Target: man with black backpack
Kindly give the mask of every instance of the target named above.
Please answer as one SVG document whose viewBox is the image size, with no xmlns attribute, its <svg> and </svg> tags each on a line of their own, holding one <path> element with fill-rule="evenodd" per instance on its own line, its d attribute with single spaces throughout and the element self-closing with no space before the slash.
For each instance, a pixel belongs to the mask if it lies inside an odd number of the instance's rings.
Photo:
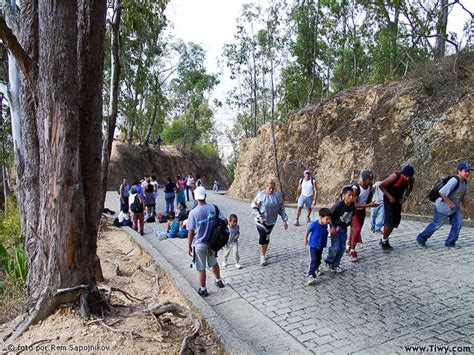
<svg viewBox="0 0 474 355">
<path fill-rule="evenodd" d="M 468 215 L 467 204 L 465 200 L 467 189 L 467 179 L 471 170 L 471 165 L 465 162 L 457 164 L 457 176 L 452 176 L 447 179 L 443 179 L 444 186 L 440 187 L 438 182 L 430 194 L 430 198 L 433 192 L 439 196 L 435 201 L 434 216 L 430 224 L 418 235 L 416 239 L 418 247 L 422 248 L 426 248 L 426 242 L 433 234 L 437 230 L 441 227 L 448 218 L 451 225 L 451 230 L 445 242 L 446 248 L 452 248 L 456 247 L 456 242 L 459 236 L 460 231 L 462 227 L 462 214 L 460 208 L 462 204 L 465 214 Z"/>
<path fill-rule="evenodd" d="M 223 247 L 222 243 L 226 244 L 228 240 L 228 231 L 227 234 L 227 240 L 215 241 L 221 237 L 221 232 L 225 234 L 227 222 L 227 220 L 217 206 L 206 203 L 206 191 L 204 187 L 200 186 L 195 189 L 194 194 L 198 204 L 189 213 L 187 226 L 188 230 L 188 243 L 189 255 L 193 257 L 193 262 L 194 266 L 198 272 L 198 278 L 200 286 L 198 290 L 198 294 L 204 297 L 208 296 L 208 292 L 206 286 L 206 267 L 212 268 L 215 279 L 214 284 L 219 288 L 226 287 L 220 277 L 220 269 L 217 260 L 217 251 Z"/>
</svg>

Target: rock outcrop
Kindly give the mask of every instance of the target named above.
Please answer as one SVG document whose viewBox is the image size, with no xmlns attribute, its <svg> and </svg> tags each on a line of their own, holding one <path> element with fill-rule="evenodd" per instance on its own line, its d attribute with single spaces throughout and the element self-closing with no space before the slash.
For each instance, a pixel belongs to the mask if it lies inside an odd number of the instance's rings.
<svg viewBox="0 0 474 355">
<path fill-rule="evenodd" d="M 361 170 L 371 169 L 379 180 L 396 168 L 410 163 L 416 170 L 414 191 L 405 207 L 405 213 L 431 214 L 433 206 L 427 199 L 427 195 L 433 184 L 442 176 L 456 173 L 456 163 L 466 160 L 474 164 L 474 85 L 474 53 L 464 53 L 458 57 L 446 58 L 440 62 L 427 64 L 407 78 L 386 84 L 354 88 L 305 108 L 289 116 L 285 123 L 277 124 L 275 129 L 282 184 L 279 188 L 283 191 L 287 202 L 295 202 L 298 179 L 302 176 L 304 167 L 312 169 L 320 189 L 319 204 L 332 205 L 342 185 L 356 180 Z M 229 192 L 231 196 L 249 199 L 264 187 L 264 182 L 268 177 L 276 178 L 270 126 L 266 125 L 261 128 L 257 137 L 242 142 L 234 181 Z M 473 183 L 470 187 L 472 197 Z"/>
<path fill-rule="evenodd" d="M 175 178 L 176 174 L 186 175 L 187 174 L 200 175 L 204 183 L 207 188 L 212 188 L 213 181 L 217 180 L 221 189 L 228 189 L 228 184 L 227 171 L 219 158 L 205 155 L 201 153 L 187 150 L 181 150 L 173 146 L 162 146 L 160 151 L 156 146 L 150 146 L 146 147 L 135 145 L 131 145 L 124 143 L 114 142 L 109 170 L 108 189 L 113 190 L 119 186 L 124 176 L 131 182 L 142 179 L 145 174 L 156 175 L 160 186 L 166 182 L 167 177 Z"/>
</svg>

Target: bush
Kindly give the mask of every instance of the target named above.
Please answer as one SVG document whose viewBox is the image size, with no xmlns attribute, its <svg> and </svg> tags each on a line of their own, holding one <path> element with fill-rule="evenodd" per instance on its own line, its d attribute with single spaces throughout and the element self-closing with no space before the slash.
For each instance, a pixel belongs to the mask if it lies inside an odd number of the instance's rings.
<svg viewBox="0 0 474 355">
<path fill-rule="evenodd" d="M 203 154 L 209 157 L 214 157 L 219 158 L 219 152 L 217 148 L 214 145 L 210 144 L 199 144 L 201 145 L 196 145 L 193 149 L 195 152 Z"/>
</svg>

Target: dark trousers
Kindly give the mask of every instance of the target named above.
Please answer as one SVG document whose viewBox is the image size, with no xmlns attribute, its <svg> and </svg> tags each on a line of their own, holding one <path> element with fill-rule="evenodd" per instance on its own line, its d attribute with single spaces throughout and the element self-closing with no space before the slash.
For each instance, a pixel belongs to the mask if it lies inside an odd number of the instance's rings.
<svg viewBox="0 0 474 355">
<path fill-rule="evenodd" d="M 120 210 L 124 212 L 125 213 L 127 213 L 129 208 L 129 198 L 128 196 L 123 198 L 124 202 L 120 201 Z"/>
<path fill-rule="evenodd" d="M 194 192 L 192 188 L 192 187 L 186 185 L 186 197 L 188 202 L 190 201 L 189 196 L 189 191 L 191 191 L 191 194 L 194 201 Z"/>
<path fill-rule="evenodd" d="M 310 247 L 309 248 L 310 260 L 310 264 L 308 274 L 308 276 L 311 276 L 316 277 L 316 271 L 319 267 L 321 263 L 323 249 L 318 249 Z"/>
</svg>

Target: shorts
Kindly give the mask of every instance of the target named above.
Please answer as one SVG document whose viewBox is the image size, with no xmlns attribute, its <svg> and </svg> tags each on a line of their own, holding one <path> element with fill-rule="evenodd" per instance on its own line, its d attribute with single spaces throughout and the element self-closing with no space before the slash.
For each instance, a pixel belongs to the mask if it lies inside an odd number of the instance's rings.
<svg viewBox="0 0 474 355">
<path fill-rule="evenodd" d="M 259 245 L 264 245 L 269 244 L 269 241 L 270 235 L 274 226 L 275 225 L 267 225 L 264 223 L 257 223 L 256 225 L 258 233 L 259 233 Z"/>
<path fill-rule="evenodd" d="M 301 208 L 305 208 L 303 207 L 310 208 L 312 207 L 313 200 L 313 196 L 308 196 L 300 195 L 298 199 L 298 207 Z"/>
<path fill-rule="evenodd" d="M 211 268 L 217 263 L 217 259 L 215 255 L 215 252 L 206 247 L 199 248 L 201 247 L 197 248 L 194 248 L 194 255 L 193 260 L 195 269 L 198 271 L 205 271 L 206 267 L 207 263 L 207 267 Z"/>
<path fill-rule="evenodd" d="M 399 225 L 401 220 L 401 213 L 402 205 L 399 203 L 390 203 L 388 199 L 384 198 L 384 225 L 392 226 L 394 228 L 398 228 Z"/>
</svg>

